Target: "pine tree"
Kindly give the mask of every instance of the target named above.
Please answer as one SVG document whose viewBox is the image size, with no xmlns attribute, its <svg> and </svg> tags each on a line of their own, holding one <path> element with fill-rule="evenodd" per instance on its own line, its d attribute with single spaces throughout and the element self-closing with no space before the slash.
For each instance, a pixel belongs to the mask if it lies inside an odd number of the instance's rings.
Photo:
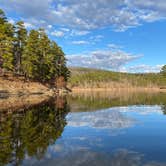
<svg viewBox="0 0 166 166">
<path fill-rule="evenodd" d="M 67 81 L 68 77 L 69 79 L 70 73 L 66 66 L 66 60 L 65 55 L 61 48 L 59 46 L 57 50 L 57 55 L 55 56 L 57 56 L 56 60 L 57 58 L 56 62 L 57 60 L 56 66 L 55 66 L 57 71 L 57 75 L 59 76 L 63 76 L 66 81 Z"/>
<path fill-rule="evenodd" d="M 58 55 L 57 57 L 58 48 L 57 44 L 53 41 L 51 41 L 50 46 L 50 53 L 49 64 L 50 68 L 49 73 L 49 77 L 53 80 L 55 80 L 56 77 L 58 77 L 58 71 L 56 67 L 58 63 L 57 60 L 58 62 Z"/>
<path fill-rule="evenodd" d="M 39 48 L 40 50 L 39 45 L 39 32 L 35 30 L 31 30 L 29 36 L 27 38 L 27 43 L 24 50 L 22 60 L 23 72 L 26 76 L 27 77 L 32 78 L 36 78 L 38 75 L 38 67 L 40 63 L 40 56 L 39 52 L 40 54 Z"/>
<path fill-rule="evenodd" d="M 14 61 L 13 54 L 13 43 L 14 37 L 13 39 L 14 32 L 14 28 L 12 24 L 11 26 L 10 22 L 9 24 L 6 17 L 3 11 L 1 9 L 0 12 L 0 62 L 1 68 L 4 68 L 8 70 L 13 70 L 13 59 Z"/>
<path fill-rule="evenodd" d="M 160 73 L 164 76 L 166 76 L 166 65 L 164 65 L 161 69 Z"/>
<path fill-rule="evenodd" d="M 43 29 L 35 30 L 31 30 L 28 36 L 23 20 L 16 23 L 15 28 L 12 24 L 8 23 L 7 19 L 3 11 L 0 9 L 0 68 L 17 72 L 19 74 L 24 73 L 27 78 L 31 78 L 42 82 L 55 81 L 59 77 L 63 77 L 66 82 L 70 74 L 70 73 L 66 66 L 66 61 L 64 53 L 60 47 L 53 41 L 51 41 Z"/>
<path fill-rule="evenodd" d="M 54 80 L 58 77 L 63 76 L 66 81 L 67 81 L 67 80 L 70 75 L 70 73 L 66 66 L 66 61 L 64 53 L 60 47 L 53 41 L 50 44 L 50 56 L 51 54 L 50 60 L 51 64 L 50 62 L 50 72 L 49 70 L 50 77 L 53 81 Z"/>
<path fill-rule="evenodd" d="M 47 35 L 44 30 L 45 29 L 39 29 L 39 50 L 40 62 L 38 68 L 38 79 L 43 82 L 44 82 L 50 79 L 49 73 L 50 67 L 50 41 Z"/>
<path fill-rule="evenodd" d="M 14 56 L 15 54 L 14 58 L 15 62 L 14 63 L 15 67 L 15 71 L 18 73 L 21 73 L 22 69 L 21 64 L 22 64 L 21 60 L 22 62 L 22 57 L 23 51 L 26 45 L 27 35 L 27 31 L 24 25 L 24 22 L 22 21 L 20 21 L 16 23 L 15 28 L 16 29 L 15 32 L 15 36 L 14 51 Z"/>
<path fill-rule="evenodd" d="M 2 12 L 4 11 L 0 9 L 0 24 L 5 24 L 3 23 L 7 22 L 7 17 L 6 17 L 4 12 Z"/>
</svg>

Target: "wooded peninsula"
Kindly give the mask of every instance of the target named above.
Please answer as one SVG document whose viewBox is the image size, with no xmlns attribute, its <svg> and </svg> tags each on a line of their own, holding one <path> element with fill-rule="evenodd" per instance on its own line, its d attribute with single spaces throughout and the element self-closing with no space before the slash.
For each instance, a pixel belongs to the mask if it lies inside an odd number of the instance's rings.
<svg viewBox="0 0 166 166">
<path fill-rule="evenodd" d="M 41 28 L 37 30 L 33 29 L 29 31 L 25 28 L 25 25 L 23 21 L 19 21 L 13 25 L 7 19 L 4 12 L 0 9 L 0 76 L 1 76 L 0 80 L 1 88 L 0 90 L 3 91 L 6 85 L 6 89 L 16 89 L 20 86 L 26 86 L 25 81 L 29 80 L 31 82 L 38 82 L 45 85 L 52 86 L 56 86 L 57 79 L 61 78 L 59 82 L 62 82 L 62 87 L 67 80 L 68 80 L 70 73 L 66 65 L 66 60 L 65 55 L 61 48 L 57 44 L 56 42 L 50 40 L 44 29 Z M 7 84 L 11 84 L 7 79 L 14 83 L 16 82 L 15 87 L 7 86 Z M 24 80 L 25 85 L 19 80 Z"/>
</svg>

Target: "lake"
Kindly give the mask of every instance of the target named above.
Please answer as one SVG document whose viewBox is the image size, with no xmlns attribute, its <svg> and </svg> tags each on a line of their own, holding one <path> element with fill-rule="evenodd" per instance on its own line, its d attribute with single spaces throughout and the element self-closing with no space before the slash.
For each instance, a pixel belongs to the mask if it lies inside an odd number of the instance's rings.
<svg viewBox="0 0 166 166">
<path fill-rule="evenodd" d="M 14 103 L 23 103 L 15 107 L 8 98 L 0 99 L 0 104 L 4 107 L 0 107 L 0 165 L 47 166 L 166 166 L 166 94 L 162 93 L 153 93 L 149 94 L 141 93 L 129 93 L 125 92 L 112 94 L 111 92 L 107 92 L 73 94 L 66 96 L 59 96 L 43 100 L 39 102 L 32 104 L 21 99 Z M 6 104 L 6 110 L 4 106 Z"/>
</svg>

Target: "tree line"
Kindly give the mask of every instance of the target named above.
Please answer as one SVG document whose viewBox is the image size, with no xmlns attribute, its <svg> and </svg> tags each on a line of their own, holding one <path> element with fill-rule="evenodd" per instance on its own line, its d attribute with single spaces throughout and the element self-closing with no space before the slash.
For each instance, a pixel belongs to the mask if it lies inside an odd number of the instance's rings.
<svg viewBox="0 0 166 166">
<path fill-rule="evenodd" d="M 66 61 L 64 53 L 62 49 L 58 46 L 56 42 L 50 40 L 46 33 L 45 33 L 44 29 L 40 29 L 36 30 L 33 29 L 29 31 L 26 29 L 23 21 L 20 21 L 13 25 L 13 24 L 9 23 L 6 16 L 4 12 L 0 8 L 0 68 L 1 72 L 10 71 L 14 73 L 19 75 L 23 75 L 27 78 L 37 80 L 42 82 L 46 82 L 54 80 L 60 76 L 63 76 L 66 82 L 70 74 L 70 73 L 66 65 Z"/>
</svg>

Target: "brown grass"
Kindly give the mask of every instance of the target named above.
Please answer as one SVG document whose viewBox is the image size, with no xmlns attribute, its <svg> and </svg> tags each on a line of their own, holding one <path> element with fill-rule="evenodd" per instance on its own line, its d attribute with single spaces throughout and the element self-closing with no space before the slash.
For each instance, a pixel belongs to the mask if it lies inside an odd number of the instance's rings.
<svg viewBox="0 0 166 166">
<path fill-rule="evenodd" d="M 162 89 L 158 87 L 126 87 L 128 88 L 124 87 L 123 88 L 121 87 L 104 88 L 80 88 L 74 87 L 76 88 L 72 88 L 72 92 L 74 93 L 89 92 L 110 92 L 114 93 L 119 92 L 147 92 L 151 93 L 156 92 L 164 92 L 165 94 L 166 90 L 166 89 Z"/>
</svg>

